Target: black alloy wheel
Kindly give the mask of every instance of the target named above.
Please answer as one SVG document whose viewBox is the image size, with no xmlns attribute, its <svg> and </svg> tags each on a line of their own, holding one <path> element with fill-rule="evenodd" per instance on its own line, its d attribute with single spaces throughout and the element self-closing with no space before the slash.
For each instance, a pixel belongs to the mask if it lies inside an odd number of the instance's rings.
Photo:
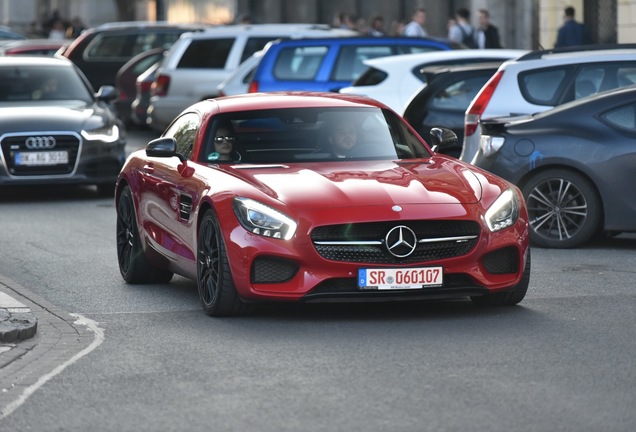
<svg viewBox="0 0 636 432">
<path fill-rule="evenodd" d="M 601 202 L 596 190 L 589 180 L 577 173 L 569 170 L 551 169 L 542 172 L 531 178 L 523 188 L 523 193 L 526 200 L 529 216 L 531 241 L 537 246 L 549 248 L 568 248 L 580 246 L 591 238 L 599 228 L 601 219 Z"/>
<path fill-rule="evenodd" d="M 244 314 L 248 311 L 248 306 L 241 299 L 236 291 L 227 257 L 226 247 L 218 220 L 212 210 L 208 210 L 204 215 L 199 226 L 197 253 L 197 282 L 199 294 L 205 313 L 211 316 L 232 316 Z"/>
<path fill-rule="evenodd" d="M 124 280 L 129 284 L 160 283 L 169 282 L 174 274 L 166 270 L 158 269 L 149 263 L 144 254 L 140 242 L 132 196 L 131 189 L 127 186 L 121 192 L 117 204 L 116 238 L 118 259 L 120 272 Z"/>
</svg>

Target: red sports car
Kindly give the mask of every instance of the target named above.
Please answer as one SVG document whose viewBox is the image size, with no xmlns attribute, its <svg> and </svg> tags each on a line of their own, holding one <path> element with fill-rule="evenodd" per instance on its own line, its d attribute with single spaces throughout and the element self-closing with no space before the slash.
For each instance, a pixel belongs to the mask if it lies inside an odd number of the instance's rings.
<svg viewBox="0 0 636 432">
<path fill-rule="evenodd" d="M 162 136 L 128 157 L 119 177 L 116 191 L 117 221 L 117 250 L 121 274 L 127 283 L 155 283 L 169 281 L 174 273 L 196 280 L 204 311 L 213 317 L 247 313 L 252 303 L 263 301 L 379 301 L 469 297 L 476 304 L 515 305 L 523 299 L 528 288 L 530 269 L 527 211 L 520 191 L 512 184 L 485 171 L 432 150 L 402 118 L 382 104 L 366 98 L 330 93 L 245 94 L 199 102 L 178 115 Z M 444 145 L 444 130 L 431 135 L 434 143 Z"/>
</svg>

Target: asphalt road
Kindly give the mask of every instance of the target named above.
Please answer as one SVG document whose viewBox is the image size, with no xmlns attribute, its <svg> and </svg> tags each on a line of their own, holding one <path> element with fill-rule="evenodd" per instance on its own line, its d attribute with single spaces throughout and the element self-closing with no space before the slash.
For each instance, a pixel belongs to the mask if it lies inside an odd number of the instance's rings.
<svg viewBox="0 0 636 432">
<path fill-rule="evenodd" d="M 577 250 L 532 249 L 533 265 L 528 296 L 518 307 L 479 309 L 464 301 L 379 304 L 311 305 L 269 305 L 244 318 L 212 319 L 201 311 L 194 282 L 179 277 L 165 285 L 127 286 L 119 275 L 115 247 L 115 212 L 113 200 L 100 198 L 92 188 L 43 189 L 39 191 L 7 190 L 0 195 L 0 276 L 15 284 L 18 298 L 29 305 L 42 323 L 36 336 L 14 348 L 21 356 L 0 371 L 0 431 L 73 431 L 363 431 L 632 431 L 636 422 L 636 286 L 636 234 L 604 239 Z M 147 134 L 134 135 L 130 147 L 140 147 Z"/>
</svg>

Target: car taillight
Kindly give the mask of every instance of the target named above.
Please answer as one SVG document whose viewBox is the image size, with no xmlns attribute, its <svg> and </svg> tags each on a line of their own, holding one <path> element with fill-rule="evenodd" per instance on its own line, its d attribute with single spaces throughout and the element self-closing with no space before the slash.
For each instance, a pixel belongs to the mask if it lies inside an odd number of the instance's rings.
<svg viewBox="0 0 636 432">
<path fill-rule="evenodd" d="M 142 93 L 146 93 L 151 91 L 152 86 L 153 82 L 147 81 L 143 81 L 141 82 L 137 82 L 136 85 L 137 92 Z"/>
<path fill-rule="evenodd" d="M 504 73 L 503 71 L 499 71 L 490 78 L 470 104 L 466 112 L 465 119 L 465 136 L 469 136 L 475 133 L 477 126 L 484 111 Z"/>
<path fill-rule="evenodd" d="M 153 96 L 166 96 L 167 94 L 170 83 L 170 77 L 165 75 L 159 75 L 152 84 L 151 89 Z"/>
<path fill-rule="evenodd" d="M 258 83 L 259 82 L 252 80 L 248 88 L 248 93 L 254 93 L 258 92 Z"/>
</svg>

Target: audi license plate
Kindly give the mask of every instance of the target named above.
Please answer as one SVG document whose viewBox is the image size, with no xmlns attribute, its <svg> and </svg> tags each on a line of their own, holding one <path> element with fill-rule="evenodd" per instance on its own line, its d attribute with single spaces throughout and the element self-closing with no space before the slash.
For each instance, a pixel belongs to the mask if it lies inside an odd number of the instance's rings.
<svg viewBox="0 0 636 432">
<path fill-rule="evenodd" d="M 440 287 L 443 283 L 443 274 L 442 267 L 426 267 L 424 268 L 397 268 L 375 269 L 359 269 L 358 274 L 358 284 L 361 289 L 393 290 L 412 289 L 419 289 L 429 287 Z"/>
<path fill-rule="evenodd" d="M 45 166 L 63 164 L 67 164 L 69 160 L 67 151 L 50 151 L 46 152 L 17 152 L 15 155 L 15 166 Z"/>
</svg>

